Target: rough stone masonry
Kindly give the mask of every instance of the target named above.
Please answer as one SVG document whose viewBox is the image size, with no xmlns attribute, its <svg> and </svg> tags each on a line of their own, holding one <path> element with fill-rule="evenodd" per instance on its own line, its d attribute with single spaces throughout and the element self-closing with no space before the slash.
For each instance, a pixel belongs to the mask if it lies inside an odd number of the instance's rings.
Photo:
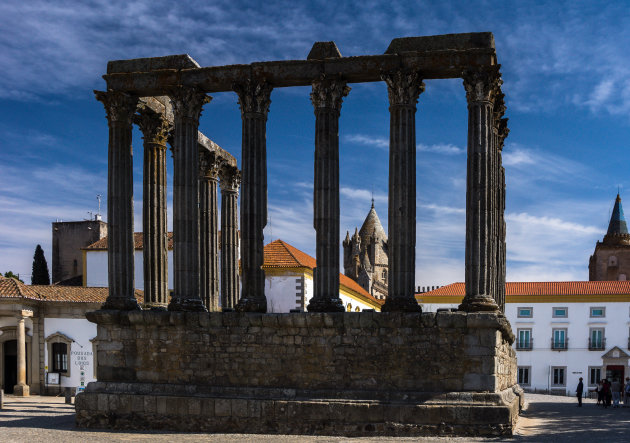
<svg viewBox="0 0 630 443">
<path fill-rule="evenodd" d="M 163 428 L 233 432 L 269 432 L 356 435 L 414 435 L 432 433 L 471 435 L 510 435 L 523 398 L 516 382 L 516 363 L 511 329 L 503 314 L 505 275 L 505 180 L 500 154 L 508 132 L 502 83 L 492 33 L 471 33 L 394 39 L 384 54 L 344 58 L 333 42 L 316 42 L 306 60 L 278 61 L 202 68 L 187 55 L 108 62 L 106 92 L 95 92 L 106 108 L 109 126 L 108 197 L 110 295 L 102 309 L 87 316 L 98 325 L 97 352 L 98 380 L 77 397 L 77 425 L 119 428 Z M 469 112 L 466 202 L 465 297 L 457 313 L 423 314 L 414 297 L 416 206 L 415 118 L 425 79 L 462 78 Z M 388 295 L 381 313 L 341 313 L 336 285 L 339 273 L 339 120 L 342 99 L 350 92 L 349 83 L 384 81 L 388 91 L 390 119 L 388 234 Z M 307 313 L 267 314 L 263 265 L 263 232 L 267 219 L 266 124 L 274 88 L 312 85 L 311 98 L 315 109 L 314 172 L 314 223 L 317 250 L 314 291 Z M 160 97 L 162 120 L 172 112 L 173 125 L 162 125 L 173 145 L 174 290 L 167 311 L 140 310 L 134 296 L 132 126 L 139 105 L 153 97 Z M 232 280 L 216 294 L 216 169 L 198 154 L 198 128 L 201 111 L 212 100 L 206 93 L 235 91 L 242 116 L 242 170 L 224 181 L 226 186 L 234 183 L 224 226 L 232 226 L 229 259 L 222 261 L 222 275 Z M 164 232 L 164 199 L 152 198 L 144 217 L 145 242 L 154 245 L 155 257 L 164 255 L 165 243 L 152 238 Z M 242 180 L 240 207 L 241 289 L 237 303 L 236 200 L 238 181 Z M 164 263 L 145 261 L 153 288 L 164 288 Z M 160 179 L 145 181 L 145 194 L 158 196 L 165 183 Z M 216 313 L 218 296 L 238 313 Z M 166 136 L 146 146 L 164 151 Z M 165 156 L 145 155 L 145 161 L 162 163 Z M 144 169 L 162 177 L 160 166 Z M 155 303 L 164 310 L 164 294 Z"/>
</svg>

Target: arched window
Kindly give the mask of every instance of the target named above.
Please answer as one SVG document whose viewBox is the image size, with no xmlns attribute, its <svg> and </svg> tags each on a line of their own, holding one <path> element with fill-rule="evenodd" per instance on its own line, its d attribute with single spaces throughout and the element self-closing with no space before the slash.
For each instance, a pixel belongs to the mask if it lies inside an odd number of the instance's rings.
<svg viewBox="0 0 630 443">
<path fill-rule="evenodd" d="M 347 312 L 352 312 L 352 307 L 351 303 L 348 303 L 347 308 Z"/>
<path fill-rule="evenodd" d="M 382 279 L 384 283 L 387 283 L 387 271 L 386 269 L 382 271 Z"/>
<path fill-rule="evenodd" d="M 627 279 L 626 274 L 619 274 L 618 279 L 620 281 L 626 281 Z"/>
<path fill-rule="evenodd" d="M 360 308 L 358 305 L 355 310 L 355 312 L 360 312 Z"/>
<path fill-rule="evenodd" d="M 617 257 L 613 255 L 611 255 L 608 259 L 608 266 L 610 267 L 614 267 L 618 265 Z"/>
</svg>

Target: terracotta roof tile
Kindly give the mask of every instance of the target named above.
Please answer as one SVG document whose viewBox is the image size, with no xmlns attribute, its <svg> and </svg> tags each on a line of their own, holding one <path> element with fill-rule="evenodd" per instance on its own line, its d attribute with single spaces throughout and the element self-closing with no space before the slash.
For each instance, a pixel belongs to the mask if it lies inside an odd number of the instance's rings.
<svg viewBox="0 0 630 443">
<path fill-rule="evenodd" d="M 630 294 L 630 281 L 570 281 L 566 282 L 506 282 L 506 296 L 532 295 L 600 295 L 607 295 Z M 460 282 L 447 285 L 434 290 L 416 295 L 420 297 L 427 295 L 436 296 L 444 295 L 445 296 L 465 296 L 465 284 Z"/>
<path fill-rule="evenodd" d="M 281 268 L 304 267 L 313 270 L 316 266 L 316 259 L 281 240 L 275 240 L 264 247 L 264 261 L 263 268 Z M 340 283 L 350 289 L 382 305 L 383 300 L 377 300 L 355 281 L 340 273 Z"/>
<path fill-rule="evenodd" d="M 39 300 L 40 296 L 28 286 L 16 279 L 12 278 L 7 278 L 0 276 L 0 297 L 7 298 L 25 298 Z"/>
</svg>

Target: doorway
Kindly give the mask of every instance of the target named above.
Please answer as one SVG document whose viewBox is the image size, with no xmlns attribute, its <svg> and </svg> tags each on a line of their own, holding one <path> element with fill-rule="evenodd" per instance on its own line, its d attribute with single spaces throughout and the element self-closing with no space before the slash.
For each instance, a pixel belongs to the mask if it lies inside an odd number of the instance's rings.
<svg viewBox="0 0 630 443">
<path fill-rule="evenodd" d="M 623 365 L 608 365 L 606 368 L 606 377 L 608 381 L 612 381 L 616 379 L 617 381 L 622 382 L 623 382 L 624 378 L 624 369 L 625 369 Z"/>
<path fill-rule="evenodd" d="M 17 383 L 17 340 L 8 340 L 3 343 L 3 352 L 4 358 L 3 365 L 4 371 L 3 378 L 4 384 L 3 388 L 5 392 L 9 394 L 13 393 L 14 387 Z"/>
</svg>

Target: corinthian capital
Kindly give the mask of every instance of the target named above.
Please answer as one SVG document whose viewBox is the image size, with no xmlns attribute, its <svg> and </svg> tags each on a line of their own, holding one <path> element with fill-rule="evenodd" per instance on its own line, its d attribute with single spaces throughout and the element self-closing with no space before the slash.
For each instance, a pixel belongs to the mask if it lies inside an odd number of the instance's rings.
<svg viewBox="0 0 630 443">
<path fill-rule="evenodd" d="M 238 94 L 238 101 L 242 114 L 253 113 L 263 114 L 266 119 L 271 101 L 270 96 L 272 88 L 269 84 L 264 81 L 253 81 L 252 79 L 248 79 L 241 83 L 235 83 L 233 86 L 233 90 Z"/>
<path fill-rule="evenodd" d="M 131 125 L 133 121 L 133 117 L 138 103 L 138 97 L 132 96 L 123 92 L 110 90 L 106 92 L 94 90 L 95 95 L 97 100 L 102 102 L 106 110 L 108 122 L 110 124 L 114 122 L 122 122 Z"/>
<path fill-rule="evenodd" d="M 418 100 L 419 95 L 424 92 L 425 86 L 420 75 L 416 72 L 409 72 L 401 69 L 393 72 L 381 75 L 382 80 L 387 84 L 390 106 L 415 106 Z"/>
<path fill-rule="evenodd" d="M 193 87 L 180 86 L 170 91 L 169 94 L 173 108 L 175 119 L 181 118 L 193 120 L 198 122 L 201 115 L 203 105 L 209 103 L 213 98 Z"/>
<path fill-rule="evenodd" d="M 322 76 L 320 80 L 314 81 L 312 87 L 312 91 L 310 95 L 313 106 L 317 109 L 327 108 L 340 112 L 343 97 L 347 96 L 351 89 L 344 80 L 329 79 Z"/>
<path fill-rule="evenodd" d="M 499 70 L 501 65 L 495 65 L 487 67 L 471 69 L 464 72 L 462 76 L 468 103 L 479 102 L 493 102 L 500 92 L 500 87 L 502 83 L 501 76 Z"/>
<path fill-rule="evenodd" d="M 505 113 L 506 109 L 505 101 L 504 100 L 505 94 L 499 90 L 495 97 L 493 109 L 494 119 L 494 124 L 498 129 L 499 124 Z"/>
<path fill-rule="evenodd" d="M 498 149 L 501 150 L 503 149 L 504 142 L 510 132 L 507 124 L 508 122 L 508 118 L 503 118 L 499 120 L 498 131 Z"/>
<path fill-rule="evenodd" d="M 215 153 L 208 151 L 200 151 L 199 156 L 200 176 L 211 179 L 217 179 L 220 170 L 224 162 L 223 159 L 218 157 Z"/>
<path fill-rule="evenodd" d="M 219 169 L 220 187 L 222 191 L 230 191 L 237 192 L 239 188 L 241 180 L 241 173 L 237 167 L 228 165 L 224 165 Z"/>
<path fill-rule="evenodd" d="M 146 106 L 139 106 L 138 113 L 135 117 L 134 120 L 141 130 L 142 131 L 145 142 L 154 144 L 165 145 L 174 126 L 161 114 L 155 112 Z"/>
</svg>

